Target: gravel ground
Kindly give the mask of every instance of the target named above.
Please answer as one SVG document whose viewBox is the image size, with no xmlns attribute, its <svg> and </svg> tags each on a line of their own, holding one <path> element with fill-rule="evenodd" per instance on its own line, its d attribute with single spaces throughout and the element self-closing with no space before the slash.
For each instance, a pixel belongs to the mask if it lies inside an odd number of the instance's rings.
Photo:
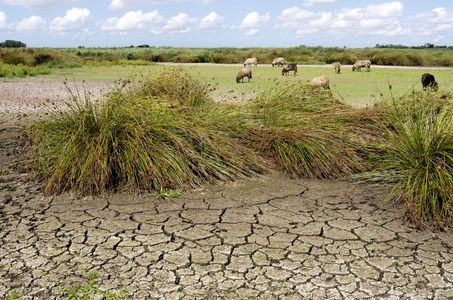
<svg viewBox="0 0 453 300">
<path fill-rule="evenodd" d="M 44 197 L 35 183 L 28 181 L 16 169 L 22 162 L 16 151 L 21 150 L 18 130 L 30 121 L 45 117 L 45 100 L 60 101 L 66 99 L 68 93 L 63 82 L 41 79 L 17 79 L 0 82 L 0 170 L 11 169 L 13 173 L 0 175 L 0 300 L 15 290 L 25 299 L 61 299 L 57 290 L 70 285 L 81 287 L 94 271 L 99 275 L 99 289 L 117 291 L 125 286 L 132 299 L 453 299 L 453 236 L 451 232 L 433 232 L 429 229 L 419 230 L 401 220 L 403 209 L 401 203 L 382 204 L 391 187 L 386 185 L 354 184 L 346 181 L 291 179 L 285 174 L 278 173 L 256 179 L 219 186 L 207 186 L 185 194 L 181 198 L 162 200 L 150 194 L 121 194 L 75 199 L 70 195 Z M 89 83 L 90 90 L 100 94 L 109 87 L 99 83 Z"/>
<path fill-rule="evenodd" d="M 71 93 L 85 95 L 85 92 L 89 92 L 92 96 L 97 97 L 109 91 L 110 85 L 104 82 L 87 82 L 69 81 L 65 83 L 64 81 L 55 79 L 31 78 L 22 78 L 20 79 L 3 79 L 0 83 L 0 106 L 4 108 L 13 109 L 15 108 L 27 111 L 32 110 L 42 105 L 46 100 L 59 101 L 71 99 Z"/>
</svg>

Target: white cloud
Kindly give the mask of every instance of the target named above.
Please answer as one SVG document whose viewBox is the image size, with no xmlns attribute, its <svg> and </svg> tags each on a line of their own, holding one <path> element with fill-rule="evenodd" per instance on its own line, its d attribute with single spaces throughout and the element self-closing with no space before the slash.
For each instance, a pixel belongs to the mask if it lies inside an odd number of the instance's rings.
<svg viewBox="0 0 453 300">
<path fill-rule="evenodd" d="M 94 35 L 94 33 L 90 31 L 86 28 L 92 24 L 93 18 L 89 9 L 84 8 L 82 9 L 77 8 L 73 8 L 67 11 L 66 15 L 63 17 L 57 17 L 52 20 L 49 24 L 50 33 L 55 37 L 63 37 L 68 38 L 75 40 L 85 40 Z"/>
<path fill-rule="evenodd" d="M 327 4 L 336 2 L 338 0 L 304 0 L 303 7 L 309 7 L 314 6 L 320 4 Z"/>
<path fill-rule="evenodd" d="M 243 21 L 239 27 L 241 29 L 255 29 L 262 23 L 268 22 L 270 18 L 270 13 L 265 13 L 267 14 L 261 16 L 256 12 L 251 12 L 245 17 Z"/>
<path fill-rule="evenodd" d="M 162 27 L 163 31 L 171 34 L 176 33 L 186 33 L 191 31 L 190 27 L 189 27 L 185 25 L 190 22 L 190 16 L 184 13 L 179 13 L 177 16 L 173 17 L 167 21 L 167 24 Z"/>
<path fill-rule="evenodd" d="M 159 14 L 157 10 L 147 13 L 143 13 L 140 9 L 139 11 L 130 11 L 125 14 L 120 18 L 115 17 L 107 19 L 101 26 L 101 30 L 108 31 L 119 31 L 140 30 L 144 30 L 149 29 L 147 24 L 160 23 L 165 23 L 165 18 Z"/>
<path fill-rule="evenodd" d="M 302 36 L 316 33 L 319 30 L 311 28 L 310 28 L 307 28 L 303 29 L 297 29 L 295 33 L 296 33 L 297 36 Z"/>
<path fill-rule="evenodd" d="M 441 36 L 444 34 L 449 34 L 453 28 L 453 8 L 446 8 L 438 7 L 429 12 L 421 13 L 415 15 L 410 17 L 405 20 L 405 26 L 408 28 L 413 28 L 413 32 L 418 35 L 423 36 Z"/>
<path fill-rule="evenodd" d="M 5 13 L 1 11 L 0 12 L 0 30 L 8 30 L 7 17 Z"/>
<path fill-rule="evenodd" d="M 47 21 L 42 18 L 43 17 L 37 16 L 31 16 L 33 17 L 23 19 L 21 22 L 19 22 L 16 28 L 17 31 L 30 32 L 37 32 L 44 31 L 47 27 Z"/>
<path fill-rule="evenodd" d="M 364 19 L 360 21 L 360 27 L 363 28 L 368 29 L 381 28 L 385 27 L 387 24 L 387 20 L 383 19 L 377 19 L 371 18 L 373 19 Z"/>
<path fill-rule="evenodd" d="M 148 13 L 144 13 L 140 10 L 136 11 L 132 11 L 125 13 L 121 18 L 113 17 L 106 20 L 101 24 L 101 30 L 115 32 L 121 35 L 127 35 L 127 31 L 147 31 L 154 35 L 181 33 L 187 33 L 191 31 L 191 28 L 187 24 L 195 23 L 195 19 L 190 18 L 190 16 L 184 13 L 181 13 L 167 20 L 156 10 Z M 211 19 L 215 20 L 216 18 Z"/>
<path fill-rule="evenodd" d="M 165 25 L 159 27 L 155 27 L 150 30 L 150 33 L 157 35 L 164 34 L 174 34 L 178 33 L 183 34 L 191 32 L 191 28 L 187 25 L 190 23 L 194 23 L 195 21 L 189 17 L 190 16 L 184 13 L 179 13 L 178 15 L 171 18 L 165 22 Z"/>
<path fill-rule="evenodd" d="M 90 40 L 95 34 L 95 33 L 85 28 L 81 30 L 72 34 L 70 37 L 72 38 L 70 39 L 83 41 Z"/>
<path fill-rule="evenodd" d="M 144 1 L 138 0 L 111 0 L 111 3 L 108 8 L 112 10 L 123 9 L 129 8 L 135 6 Z"/>
<path fill-rule="evenodd" d="M 225 19 L 226 18 L 219 15 L 215 12 L 211 12 L 208 16 L 203 17 L 199 25 L 199 29 L 206 30 L 212 30 L 216 29 L 221 28 Z"/>
<path fill-rule="evenodd" d="M 112 10 L 126 9 L 129 8 L 136 6 L 142 3 L 149 3 L 154 4 L 167 3 L 185 1 L 183 0 L 111 0 L 111 3 L 108 8 Z M 9 1 L 13 1 L 15 0 L 11 0 Z"/>
<path fill-rule="evenodd" d="M 76 31 L 81 30 L 83 26 L 87 26 L 92 22 L 92 18 L 90 10 L 85 8 L 81 9 L 77 8 L 73 8 L 67 11 L 65 17 L 57 17 L 50 22 L 50 30 L 59 32 L 70 31 Z"/>
<path fill-rule="evenodd" d="M 297 7 L 294 7 L 283 10 L 281 14 L 276 19 L 281 22 L 273 28 L 281 30 L 286 28 L 294 33 L 296 37 L 300 37 L 321 32 L 329 34 L 331 36 L 363 36 L 380 34 L 381 35 L 394 35 L 403 34 L 404 31 L 397 18 L 403 14 L 404 7 L 400 1 L 395 1 L 376 5 L 369 5 L 363 8 L 344 8 L 339 11 L 325 12 L 315 12 Z M 320 1 L 315 2 L 320 3 Z"/>
<path fill-rule="evenodd" d="M 316 14 L 310 11 L 301 9 L 298 7 L 291 7 L 293 8 L 289 8 L 282 11 L 281 15 L 277 17 L 277 20 L 282 21 L 282 27 L 296 28 L 299 24 L 301 22 L 307 21 L 317 17 L 320 14 Z"/>
<path fill-rule="evenodd" d="M 28 9 L 46 9 L 51 8 L 55 6 L 67 3 L 75 2 L 79 2 L 81 0 L 3 0 L 3 1 L 6 5 L 21 6 Z"/>
<path fill-rule="evenodd" d="M 259 34 L 259 30 L 257 29 L 251 28 L 253 29 L 248 30 L 245 34 L 247 36 L 254 36 Z"/>
<path fill-rule="evenodd" d="M 392 18 L 401 16 L 403 12 L 404 8 L 403 4 L 398 1 L 394 1 L 396 2 L 385 3 L 378 5 L 371 5 L 367 6 L 364 13 L 365 17 L 378 18 Z"/>
</svg>

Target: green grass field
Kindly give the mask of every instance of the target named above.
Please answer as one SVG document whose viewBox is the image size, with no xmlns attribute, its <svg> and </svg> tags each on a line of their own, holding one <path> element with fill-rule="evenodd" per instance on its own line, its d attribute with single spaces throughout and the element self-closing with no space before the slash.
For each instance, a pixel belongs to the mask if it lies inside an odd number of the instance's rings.
<svg viewBox="0 0 453 300">
<path fill-rule="evenodd" d="M 281 76 L 281 67 L 262 66 L 252 67 L 252 74 L 253 78 L 249 84 L 246 77 L 244 83 L 237 84 L 235 80 L 237 72 L 243 67 L 239 65 L 210 65 L 201 64 L 197 65 L 182 66 L 202 82 L 211 85 L 213 95 L 217 100 L 234 101 L 240 101 L 254 98 L 256 94 L 280 83 L 289 81 L 298 82 L 303 85 L 310 83 L 313 78 L 327 74 L 330 78 L 330 86 L 334 96 L 348 104 L 363 106 L 379 100 L 402 96 L 409 93 L 422 90 L 420 79 L 422 74 L 428 72 L 434 75 L 439 85 L 439 93 L 446 91 L 453 92 L 453 70 L 442 68 L 423 69 L 419 68 L 404 68 L 372 66 L 371 71 L 352 72 L 351 66 L 343 66 L 340 74 L 335 74 L 332 66 L 299 66 L 297 76 Z M 169 68 L 169 65 L 155 65 L 151 66 L 103 66 L 53 70 L 51 74 L 44 77 L 65 78 L 69 80 L 87 80 L 113 82 L 120 79 L 130 79 L 138 81 L 149 76 L 153 77 L 165 68 Z"/>
</svg>

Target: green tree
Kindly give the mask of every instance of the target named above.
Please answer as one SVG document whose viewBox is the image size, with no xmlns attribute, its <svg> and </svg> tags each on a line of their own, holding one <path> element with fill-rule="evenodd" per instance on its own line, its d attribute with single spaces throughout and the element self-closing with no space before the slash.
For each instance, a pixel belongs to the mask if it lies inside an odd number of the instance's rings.
<svg viewBox="0 0 453 300">
<path fill-rule="evenodd" d="M 13 40 L 5 40 L 4 42 L 0 43 L 0 47 L 5 48 L 15 48 L 26 47 L 26 44 L 22 42 Z"/>
</svg>

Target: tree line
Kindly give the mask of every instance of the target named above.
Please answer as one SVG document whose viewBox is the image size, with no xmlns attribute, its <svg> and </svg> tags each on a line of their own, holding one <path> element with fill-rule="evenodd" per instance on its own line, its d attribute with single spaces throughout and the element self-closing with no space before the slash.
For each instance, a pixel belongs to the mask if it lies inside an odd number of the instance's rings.
<svg viewBox="0 0 453 300">
<path fill-rule="evenodd" d="M 13 40 L 5 40 L 4 42 L 0 42 L 0 47 L 3 48 L 17 48 L 26 47 L 26 44 L 22 42 Z"/>
<path fill-rule="evenodd" d="M 398 44 L 386 44 L 384 45 L 376 44 L 375 48 L 385 48 L 404 49 L 453 49 L 453 46 L 439 45 L 435 45 L 431 43 L 425 43 L 424 45 L 416 46 L 409 46 Z"/>
</svg>

